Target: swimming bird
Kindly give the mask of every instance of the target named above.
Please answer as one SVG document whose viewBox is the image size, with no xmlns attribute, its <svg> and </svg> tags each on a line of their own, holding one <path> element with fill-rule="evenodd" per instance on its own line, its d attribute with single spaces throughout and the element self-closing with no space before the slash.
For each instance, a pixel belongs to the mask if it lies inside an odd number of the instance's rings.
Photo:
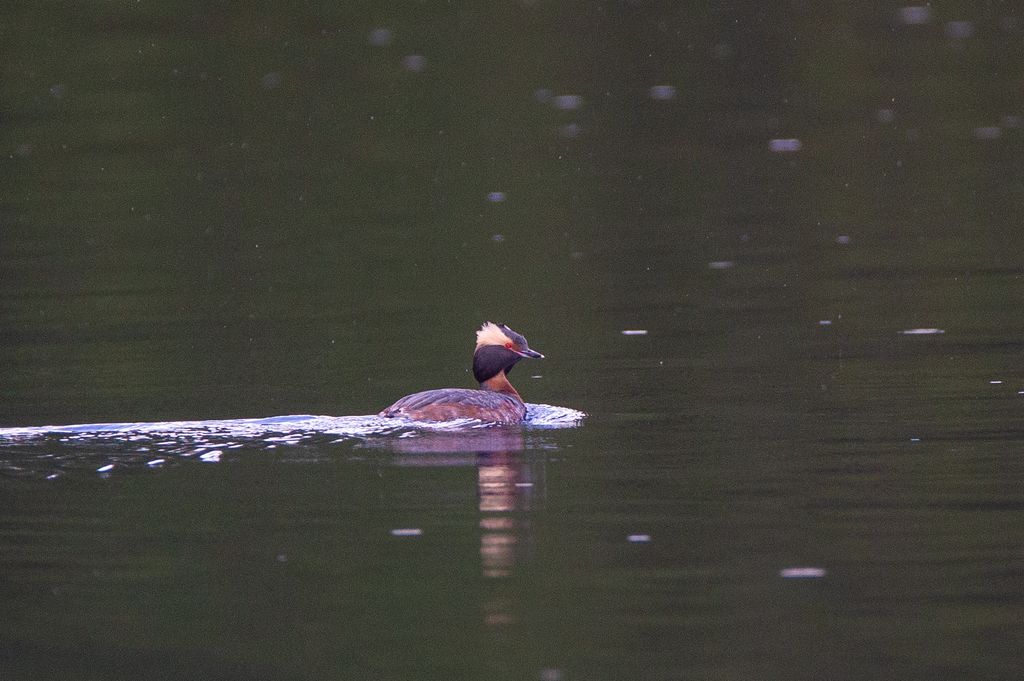
<svg viewBox="0 0 1024 681">
<path fill-rule="evenodd" d="M 470 419 L 505 424 L 519 423 L 525 418 L 526 410 L 523 400 L 507 378 L 509 372 L 522 358 L 544 358 L 542 354 L 530 349 L 526 339 L 503 324 L 486 323 L 476 333 L 477 341 L 473 359 L 473 374 L 480 385 L 480 389 L 438 389 L 416 393 L 402 398 L 380 413 L 380 417 L 397 417 L 419 421 L 447 421 L 459 419 Z"/>
</svg>

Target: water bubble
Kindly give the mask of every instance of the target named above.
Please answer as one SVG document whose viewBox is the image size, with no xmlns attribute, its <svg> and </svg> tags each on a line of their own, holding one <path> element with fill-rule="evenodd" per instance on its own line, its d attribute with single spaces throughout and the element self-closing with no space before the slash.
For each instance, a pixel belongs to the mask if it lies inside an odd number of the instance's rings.
<svg viewBox="0 0 1024 681">
<path fill-rule="evenodd" d="M 930 22 L 931 18 L 931 8 L 927 6 L 913 6 L 901 8 L 899 13 L 901 19 L 904 23 L 909 25 L 914 24 L 924 24 Z"/>
<path fill-rule="evenodd" d="M 583 106 L 583 98 L 578 95 L 561 95 L 555 97 L 553 103 L 555 107 L 561 110 L 576 110 Z"/>
<path fill-rule="evenodd" d="M 392 44 L 393 36 L 391 29 L 377 29 L 372 31 L 371 31 L 368 37 L 368 42 L 373 45 L 378 46 L 386 46 Z"/>
<path fill-rule="evenodd" d="M 409 71 L 415 72 L 419 72 L 425 69 L 426 65 L 426 57 L 419 55 L 408 55 L 403 60 L 403 68 Z"/>
<path fill-rule="evenodd" d="M 801 142 L 797 139 L 774 139 L 770 141 L 770 147 L 771 151 L 780 153 L 789 152 L 797 152 L 801 147 Z"/>
<path fill-rule="evenodd" d="M 973 33 L 973 23 L 970 21 L 951 21 L 946 23 L 946 32 L 951 38 L 958 39 L 962 39 L 970 37 Z"/>
<path fill-rule="evenodd" d="M 649 95 L 651 99 L 660 100 L 670 100 L 675 98 L 676 94 L 676 90 L 675 86 L 669 85 L 652 86 L 649 91 Z"/>
<path fill-rule="evenodd" d="M 495 191 L 497 192 L 490 192 L 488 195 L 488 201 L 495 202 L 502 202 L 506 200 L 506 196 L 505 192 Z"/>
<path fill-rule="evenodd" d="M 421 536 L 424 531 L 420 528 L 396 528 L 391 530 L 392 536 L 400 537 Z"/>
<path fill-rule="evenodd" d="M 818 567 L 792 567 L 780 570 L 779 575 L 784 578 L 819 578 L 826 575 L 826 569 Z"/>
</svg>

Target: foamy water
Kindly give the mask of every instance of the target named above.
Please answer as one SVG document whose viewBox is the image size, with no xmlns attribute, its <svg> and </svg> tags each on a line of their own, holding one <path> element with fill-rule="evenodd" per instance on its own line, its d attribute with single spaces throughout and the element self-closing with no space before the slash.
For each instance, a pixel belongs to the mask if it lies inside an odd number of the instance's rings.
<svg viewBox="0 0 1024 681">
<path fill-rule="evenodd" d="M 244 449 L 274 449 L 305 444 L 328 444 L 352 441 L 355 448 L 386 450 L 408 457 L 399 462 L 430 465 L 432 457 L 445 453 L 511 451 L 553 448 L 544 431 L 577 427 L 586 416 L 580 411 L 548 405 L 528 404 L 524 424 L 513 426 L 498 426 L 468 419 L 434 424 L 374 416 L 343 416 L 290 415 L 263 418 L 191 421 L 81 424 L 0 429 L 0 474 L 55 478 L 70 470 L 87 470 L 105 474 L 129 468 L 160 467 L 184 458 L 213 463 L 229 459 Z"/>
</svg>

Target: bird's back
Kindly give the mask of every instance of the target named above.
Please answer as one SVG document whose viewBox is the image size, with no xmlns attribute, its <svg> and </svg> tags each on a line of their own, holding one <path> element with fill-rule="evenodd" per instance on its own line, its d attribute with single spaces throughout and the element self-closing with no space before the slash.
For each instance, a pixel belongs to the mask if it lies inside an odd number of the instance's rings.
<svg viewBox="0 0 1024 681">
<path fill-rule="evenodd" d="M 404 397 L 380 413 L 381 417 L 395 417 L 427 421 L 446 421 L 466 418 L 508 424 L 521 422 L 525 418 L 526 408 L 522 401 L 509 394 L 484 389 L 437 389 L 417 393 Z"/>
</svg>

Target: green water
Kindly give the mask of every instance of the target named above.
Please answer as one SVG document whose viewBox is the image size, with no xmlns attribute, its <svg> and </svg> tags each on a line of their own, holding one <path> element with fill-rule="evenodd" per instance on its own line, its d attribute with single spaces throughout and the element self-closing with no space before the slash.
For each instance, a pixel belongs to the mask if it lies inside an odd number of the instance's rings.
<svg viewBox="0 0 1024 681">
<path fill-rule="evenodd" d="M 243 441 L 214 464 L 183 456 L 96 473 L 106 462 L 138 455 L 133 444 L 5 443 L 0 450 L 0 676 L 21 679 L 243 678 L 248 679 L 858 679 L 1015 678 L 1024 647 L 1020 352 L 1024 335 L 1022 17 L 1010 7 L 932 8 L 920 25 L 885 3 L 779 9 L 693 3 L 216 4 L 16 3 L 0 15 L 0 344 L 0 426 L 240 418 L 292 414 L 373 415 L 402 395 L 434 387 L 469 387 L 473 333 L 485 320 L 508 323 L 548 358 L 519 366 L 510 378 L 527 401 L 587 411 L 581 428 L 511 434 L 504 449 L 465 452 L 456 438 L 422 452 L 397 438 L 371 443 L 325 436 L 267 449 L 265 441 Z M 823 578 L 782 579 L 780 569 L 823 567 Z M 54 462 L 74 462 L 56 480 L 29 473 Z M 771 140 L 799 139 L 799 150 L 772 151 Z"/>
</svg>

